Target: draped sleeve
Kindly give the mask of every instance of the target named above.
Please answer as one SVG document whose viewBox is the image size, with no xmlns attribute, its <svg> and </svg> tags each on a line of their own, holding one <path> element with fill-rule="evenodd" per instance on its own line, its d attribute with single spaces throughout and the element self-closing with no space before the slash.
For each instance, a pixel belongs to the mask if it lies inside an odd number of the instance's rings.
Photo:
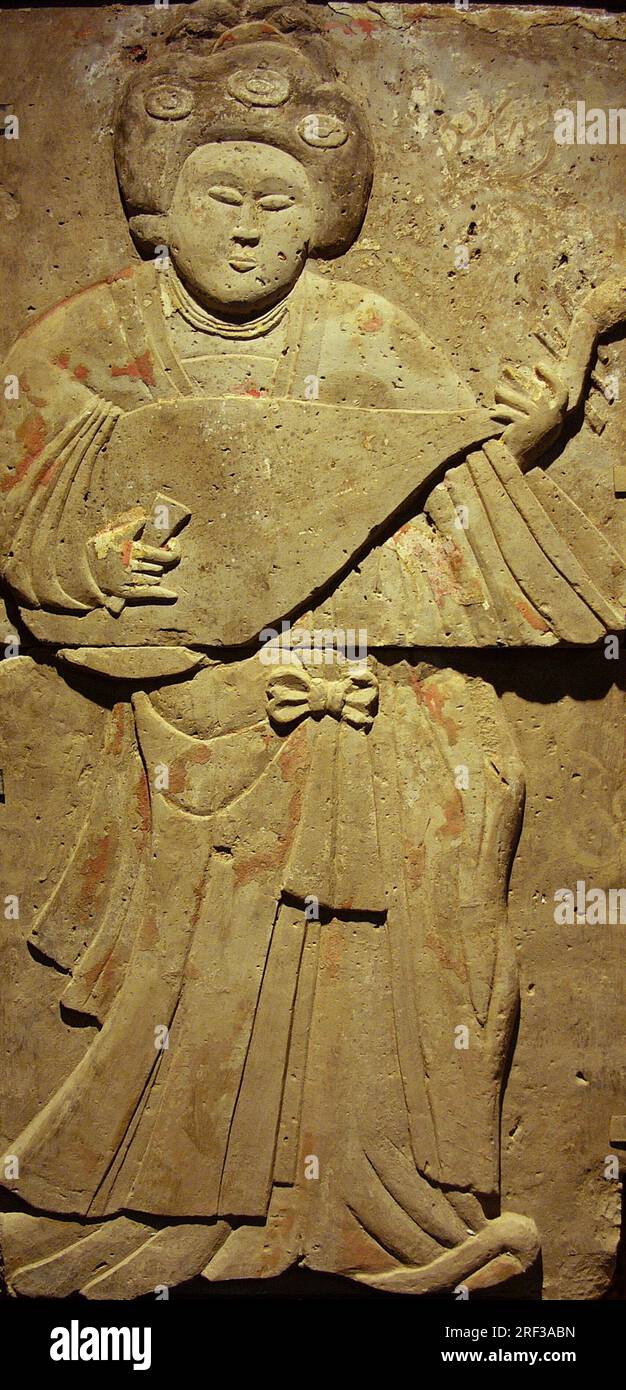
<svg viewBox="0 0 626 1390">
<path fill-rule="evenodd" d="M 150 400 L 153 376 L 149 355 L 138 352 L 127 332 L 133 316 L 131 306 L 135 297 L 134 272 L 128 271 L 109 282 L 89 287 L 53 308 L 22 334 L 8 355 L 3 368 L 4 393 L 0 411 L 0 572 L 19 603 L 29 607 L 80 615 L 106 604 L 106 598 L 92 577 L 83 543 L 78 544 L 70 520 L 88 491 L 95 459 L 106 444 L 121 412 Z M 125 315 L 119 311 L 124 300 L 131 310 Z"/>
<path fill-rule="evenodd" d="M 534 467 L 525 476 L 502 440 L 490 440 L 447 473 L 425 499 L 422 510 L 371 551 L 314 614 L 315 626 L 366 628 L 368 645 L 413 645 L 429 647 L 552 646 L 562 643 L 581 645 L 596 643 L 604 634 L 623 629 L 626 616 L 626 562 L 596 524 L 542 468 Z"/>
</svg>

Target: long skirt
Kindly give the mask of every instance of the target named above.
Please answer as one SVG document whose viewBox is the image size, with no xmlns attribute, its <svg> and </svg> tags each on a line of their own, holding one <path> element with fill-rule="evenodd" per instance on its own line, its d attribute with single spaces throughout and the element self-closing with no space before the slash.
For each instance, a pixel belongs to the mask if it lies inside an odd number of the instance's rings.
<svg viewBox="0 0 626 1390">
<path fill-rule="evenodd" d="M 524 802 L 520 763 L 492 688 L 481 680 L 416 662 L 368 660 L 379 690 L 372 724 L 355 728 L 332 698 L 278 725 L 267 716 L 266 690 L 272 671 L 253 658 L 211 667 L 176 688 L 176 723 L 172 717 L 172 691 L 150 696 L 141 690 L 112 709 L 90 812 L 77 846 L 33 928 L 32 942 L 71 973 L 63 1004 L 98 1025 L 81 1062 L 10 1147 L 19 1160 L 19 1178 L 4 1181 L 24 1206 L 24 1223 L 39 1220 L 53 1261 L 63 1245 L 86 1244 L 80 1279 L 92 1277 L 113 1222 L 122 1244 L 159 1243 L 164 1230 L 176 1231 L 173 1278 L 214 1266 L 212 1277 L 255 1277 L 299 1261 L 319 1270 L 377 1272 L 398 1263 L 424 1267 L 477 1232 L 498 1211 L 500 1091 L 517 1005 L 517 973 L 506 921 L 506 890 Z"/>
</svg>

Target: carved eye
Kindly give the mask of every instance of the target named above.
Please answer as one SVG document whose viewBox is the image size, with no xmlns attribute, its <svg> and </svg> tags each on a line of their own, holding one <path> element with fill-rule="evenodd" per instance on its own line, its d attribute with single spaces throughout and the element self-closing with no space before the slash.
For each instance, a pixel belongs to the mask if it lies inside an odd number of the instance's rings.
<svg viewBox="0 0 626 1390">
<path fill-rule="evenodd" d="M 327 148 L 335 148 L 345 143 L 348 137 L 348 130 L 339 117 L 334 116 L 327 113 L 312 113 L 305 116 L 298 125 L 297 130 L 302 140 L 312 147 Z"/>
<path fill-rule="evenodd" d="M 259 206 L 264 210 L 269 211 L 281 211 L 293 206 L 295 200 L 293 196 L 288 194 L 275 193 L 263 195 L 258 199 Z"/>
<path fill-rule="evenodd" d="M 230 186 L 213 185 L 208 191 L 209 196 L 216 201 L 233 206 L 241 206 L 243 203 L 243 198 L 239 190 Z"/>
<path fill-rule="evenodd" d="M 193 99 L 191 91 L 183 85 L 173 80 L 163 79 L 149 88 L 144 97 L 144 103 L 146 111 L 155 118 L 165 120 L 179 120 L 188 116 L 193 108 Z"/>
</svg>

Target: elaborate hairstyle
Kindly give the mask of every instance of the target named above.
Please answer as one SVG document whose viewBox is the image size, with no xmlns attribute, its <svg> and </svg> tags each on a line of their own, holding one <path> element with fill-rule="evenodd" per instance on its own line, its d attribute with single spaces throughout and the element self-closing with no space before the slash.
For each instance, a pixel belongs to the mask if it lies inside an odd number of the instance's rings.
<svg viewBox="0 0 626 1390">
<path fill-rule="evenodd" d="M 317 212 L 311 254 L 330 257 L 346 251 L 358 234 L 366 211 L 372 179 L 372 146 L 366 119 L 339 85 L 325 53 L 321 34 L 306 8 L 252 0 L 241 23 L 241 8 L 222 0 L 201 0 L 177 16 L 154 56 L 132 76 L 122 96 L 115 125 L 115 160 L 122 197 L 135 241 L 144 252 L 165 239 L 165 221 L 181 167 L 194 148 L 214 141 L 251 140 L 277 147 L 295 157 L 307 171 Z"/>
</svg>

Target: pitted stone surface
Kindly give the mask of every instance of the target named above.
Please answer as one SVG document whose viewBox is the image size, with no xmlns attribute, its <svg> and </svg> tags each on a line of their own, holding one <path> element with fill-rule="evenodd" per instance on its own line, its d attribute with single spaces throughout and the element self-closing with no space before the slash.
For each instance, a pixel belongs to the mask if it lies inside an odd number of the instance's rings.
<svg viewBox="0 0 626 1390">
<path fill-rule="evenodd" d="M 589 112 L 617 110 L 623 90 L 624 18 L 586 12 L 420 5 L 290 5 L 199 0 L 191 6 L 25 11 L 2 18 L 11 101 L 0 206 L 14 251 L 0 328 L 5 356 L 0 445 L 0 566 L 6 623 L 0 714 L 4 835 L 0 1239 L 10 1295 L 130 1299 L 162 1285 L 273 1277 L 298 1265 L 415 1296 L 456 1289 L 535 1297 L 551 1298 L 597 1298 L 610 1286 L 617 1246 L 624 1139 L 624 659 L 626 572 L 624 143 L 589 139 Z M 31 56 L 44 47 L 50 61 L 36 82 Z"/>
</svg>

